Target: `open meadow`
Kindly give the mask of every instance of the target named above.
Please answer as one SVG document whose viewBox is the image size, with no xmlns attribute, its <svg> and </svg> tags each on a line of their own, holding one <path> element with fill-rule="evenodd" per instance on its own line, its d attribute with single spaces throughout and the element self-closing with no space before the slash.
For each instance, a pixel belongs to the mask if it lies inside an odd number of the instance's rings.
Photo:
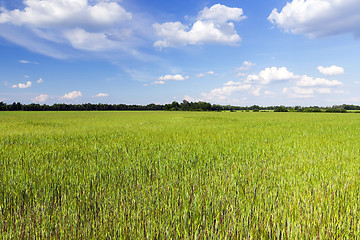
<svg viewBox="0 0 360 240">
<path fill-rule="evenodd" d="M 80 239 L 293 239 L 360 239 L 360 114 L 244 112 L 10 112 L 0 112 L 0 239 L 39 239 L 43 238 Z"/>
</svg>

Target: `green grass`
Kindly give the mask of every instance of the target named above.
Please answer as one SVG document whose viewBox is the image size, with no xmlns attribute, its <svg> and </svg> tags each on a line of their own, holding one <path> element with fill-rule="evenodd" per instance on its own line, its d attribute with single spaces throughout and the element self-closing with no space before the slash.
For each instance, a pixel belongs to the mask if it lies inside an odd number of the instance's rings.
<svg viewBox="0 0 360 240">
<path fill-rule="evenodd" d="M 360 114 L 277 113 L 227 112 L 218 113 L 194 112 L 0 112 L 0 235 L 2 239 L 39 239 L 43 238 L 80 239 L 280 239 L 360 239 Z"/>
</svg>

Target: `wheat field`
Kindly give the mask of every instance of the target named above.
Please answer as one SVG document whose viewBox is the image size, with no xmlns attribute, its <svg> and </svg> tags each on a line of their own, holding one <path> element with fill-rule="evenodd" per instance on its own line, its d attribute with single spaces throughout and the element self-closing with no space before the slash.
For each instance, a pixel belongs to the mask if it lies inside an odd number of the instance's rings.
<svg viewBox="0 0 360 240">
<path fill-rule="evenodd" d="M 335 239 L 360 239 L 360 114 L 243 112 L 12 112 L 0 112 L 0 235 L 2 239 Z"/>
</svg>

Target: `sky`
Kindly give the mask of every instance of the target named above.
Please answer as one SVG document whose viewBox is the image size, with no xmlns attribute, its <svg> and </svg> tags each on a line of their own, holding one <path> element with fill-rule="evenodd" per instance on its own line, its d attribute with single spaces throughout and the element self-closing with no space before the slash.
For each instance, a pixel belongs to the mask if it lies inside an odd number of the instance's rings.
<svg viewBox="0 0 360 240">
<path fill-rule="evenodd" d="M 142 0 L 0 0 L 0 100 L 9 104 L 13 102 L 46 104 L 63 103 L 79 104 L 84 103 L 133 104 L 163 104 L 175 101 L 205 101 L 214 104 L 244 106 L 258 105 L 263 106 L 285 105 L 290 106 L 328 106 L 344 104 L 360 105 L 360 66 L 360 1 L 356 0 L 199 0 L 195 1 L 156 0 L 152 1 Z"/>
</svg>

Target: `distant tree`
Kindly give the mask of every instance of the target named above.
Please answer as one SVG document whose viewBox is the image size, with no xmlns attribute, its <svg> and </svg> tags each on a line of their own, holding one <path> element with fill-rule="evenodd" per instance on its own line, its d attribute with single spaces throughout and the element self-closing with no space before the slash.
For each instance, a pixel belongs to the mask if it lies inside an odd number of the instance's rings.
<svg viewBox="0 0 360 240">
<path fill-rule="evenodd" d="M 284 106 L 278 106 L 280 107 L 276 107 L 274 111 L 275 112 L 288 112 L 287 108 Z"/>
<path fill-rule="evenodd" d="M 342 108 L 329 108 L 325 111 L 327 112 L 334 113 L 345 113 L 348 111 L 346 109 Z"/>
<path fill-rule="evenodd" d="M 254 106 L 249 107 L 249 110 L 259 109 L 257 110 L 261 109 L 260 106 L 256 105 L 252 105 Z"/>
<path fill-rule="evenodd" d="M 191 103 L 184 99 L 182 103 L 180 105 L 181 110 L 184 111 L 189 111 Z"/>
</svg>

